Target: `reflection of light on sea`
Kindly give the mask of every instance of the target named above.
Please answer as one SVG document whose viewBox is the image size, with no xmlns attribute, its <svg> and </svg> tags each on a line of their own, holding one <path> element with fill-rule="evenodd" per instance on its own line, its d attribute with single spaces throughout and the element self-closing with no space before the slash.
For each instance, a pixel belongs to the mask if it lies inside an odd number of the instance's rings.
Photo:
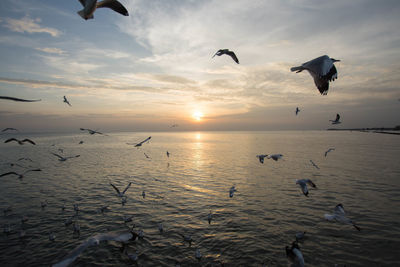
<svg viewBox="0 0 400 267">
<path fill-rule="evenodd" d="M 203 159 L 202 157 L 203 153 L 203 152 L 202 133 L 196 133 L 194 137 L 195 137 L 195 141 L 193 143 L 193 156 L 194 162 L 196 165 L 196 167 L 200 167 L 202 165 Z"/>
</svg>

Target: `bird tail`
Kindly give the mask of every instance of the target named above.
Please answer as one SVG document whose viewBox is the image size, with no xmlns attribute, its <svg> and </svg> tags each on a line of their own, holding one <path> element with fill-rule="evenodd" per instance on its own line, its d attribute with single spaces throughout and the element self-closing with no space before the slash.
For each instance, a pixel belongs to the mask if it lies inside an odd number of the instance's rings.
<svg viewBox="0 0 400 267">
<path fill-rule="evenodd" d="M 297 73 L 302 71 L 303 69 L 304 71 L 304 67 L 300 66 L 296 67 L 293 67 L 290 69 L 292 72 L 296 71 Z"/>
</svg>

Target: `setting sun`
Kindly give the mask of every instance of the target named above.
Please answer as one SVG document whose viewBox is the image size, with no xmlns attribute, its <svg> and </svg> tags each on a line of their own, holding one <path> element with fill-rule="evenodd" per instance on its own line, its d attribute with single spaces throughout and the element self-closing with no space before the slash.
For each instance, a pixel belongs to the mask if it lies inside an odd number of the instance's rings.
<svg viewBox="0 0 400 267">
<path fill-rule="evenodd" d="M 195 111 L 197 112 L 194 112 L 192 116 L 193 116 L 193 118 L 197 121 L 201 121 L 202 117 L 203 117 L 203 113 L 199 111 Z"/>
</svg>

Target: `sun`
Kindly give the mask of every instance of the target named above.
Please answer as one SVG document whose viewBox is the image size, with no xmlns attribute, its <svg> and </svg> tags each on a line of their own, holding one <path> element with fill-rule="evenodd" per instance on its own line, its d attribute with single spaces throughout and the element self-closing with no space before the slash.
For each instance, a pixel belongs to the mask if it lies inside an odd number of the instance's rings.
<svg viewBox="0 0 400 267">
<path fill-rule="evenodd" d="M 201 121 L 203 116 L 203 113 L 199 111 L 195 111 L 192 116 L 196 121 Z"/>
</svg>

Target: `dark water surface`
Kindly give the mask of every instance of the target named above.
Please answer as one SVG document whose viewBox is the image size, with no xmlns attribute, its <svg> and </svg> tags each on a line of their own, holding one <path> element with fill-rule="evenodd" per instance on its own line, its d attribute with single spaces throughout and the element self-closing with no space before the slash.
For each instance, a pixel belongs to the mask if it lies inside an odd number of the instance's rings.
<svg viewBox="0 0 400 267">
<path fill-rule="evenodd" d="M 136 228 L 144 231 L 144 239 L 130 242 L 128 250 L 139 252 L 138 266 L 174 266 L 177 260 L 184 266 L 203 266 L 223 262 L 228 266 L 290 266 L 285 254 L 285 246 L 290 245 L 296 232 L 306 231 L 308 238 L 299 244 L 307 266 L 333 266 L 340 263 L 349 266 L 400 266 L 400 137 L 358 132 L 287 131 L 279 132 L 118 133 L 107 136 L 72 135 L 10 134 L 0 136 L 0 173 L 11 171 L 22 172 L 25 168 L 7 165 L 21 157 L 30 157 L 34 162 L 22 161 L 18 163 L 27 167 L 42 168 L 43 172 L 30 172 L 21 181 L 12 175 L 1 177 L 0 198 L 0 266 L 48 266 L 61 260 L 64 256 L 87 238 L 95 234 L 124 229 L 135 224 Z M 77 266 L 123 266 L 133 264 L 120 250 L 121 245 L 116 242 L 104 242 L 97 246 L 87 248 L 72 265 Z M 331 213 L 337 203 L 343 203 L 348 216 L 362 228 L 361 233 L 349 225 L 325 221 L 324 214 Z M 81 228 L 80 237 L 74 236 L 72 226 L 64 226 L 65 220 L 74 214 L 73 206 L 78 203 L 81 210 L 76 218 Z M 294 180 L 310 178 L 319 188 L 310 191 L 309 197 L 304 196 Z M 131 181 L 133 186 L 127 191 L 127 203 L 123 207 L 109 181 L 122 189 Z M 7 143 L 2 142 L 11 136 L 32 138 L 38 145 Z M 265 160 L 264 164 L 259 164 L 256 154 L 284 154 L 283 161 Z M 60 162 L 50 152 L 68 156 L 80 153 L 80 157 Z M 139 149 L 125 144 L 141 141 L 149 135 L 153 138 Z M 190 247 L 179 234 L 191 235 L 194 241 Z M 122 215 L 133 215 L 133 222 L 124 224 Z M 204 257 L 199 263 L 194 257 L 197 247 Z M 229 198 L 229 189 L 234 184 L 237 190 L 233 198 Z M 6 224 L 10 224 L 12 233 L 7 235 L 2 232 Z M 325 158 L 323 153 L 331 146 L 337 148 Z M 26 236 L 22 241 L 18 236 L 21 228 L 25 228 Z M 207 216 L 211 209 L 213 216 L 212 224 L 208 225 Z M 108 211 L 102 213 L 97 210 L 104 205 L 110 206 Z M 21 218 L 24 214 L 30 219 L 21 227 Z M 159 234 L 158 223 L 163 223 L 165 233 Z M 57 235 L 54 242 L 49 241 L 50 231 Z M 46 200 L 49 205 L 42 210 L 40 202 Z M 3 210 L 12 205 L 12 211 L 3 215 Z M 310 159 L 320 166 L 320 171 L 311 165 Z M 64 200 L 66 204 L 65 212 L 61 210 Z M 167 150 L 171 153 L 169 159 L 166 155 Z M 56 151 L 61 147 L 65 152 Z M 144 189 L 146 197 L 141 197 Z"/>
</svg>

